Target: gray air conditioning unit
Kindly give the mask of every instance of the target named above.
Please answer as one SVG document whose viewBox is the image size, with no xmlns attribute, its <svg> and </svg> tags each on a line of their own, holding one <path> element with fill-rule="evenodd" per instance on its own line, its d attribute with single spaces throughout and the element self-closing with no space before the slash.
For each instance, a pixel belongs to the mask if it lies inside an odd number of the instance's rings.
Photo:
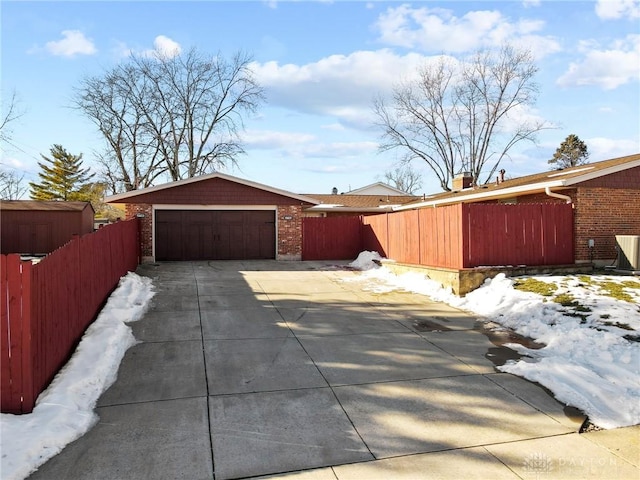
<svg viewBox="0 0 640 480">
<path fill-rule="evenodd" d="M 616 240 L 618 252 L 618 257 L 617 268 L 623 270 L 640 271 L 640 236 L 636 235 L 617 235 Z"/>
</svg>

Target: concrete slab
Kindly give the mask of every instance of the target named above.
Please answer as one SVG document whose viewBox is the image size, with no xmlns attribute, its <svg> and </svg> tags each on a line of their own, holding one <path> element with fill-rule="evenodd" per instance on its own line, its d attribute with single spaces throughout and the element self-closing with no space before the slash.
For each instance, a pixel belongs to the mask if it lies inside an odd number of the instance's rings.
<svg viewBox="0 0 640 480">
<path fill-rule="evenodd" d="M 640 478 L 640 470 L 620 457 L 616 456 L 606 449 L 595 444 L 578 434 L 555 436 L 519 442 L 485 446 L 485 448 L 522 478 L 599 479 L 617 479 L 635 479 Z"/>
<path fill-rule="evenodd" d="M 296 338 L 276 338 L 272 339 L 211 340 L 204 342 L 209 394 L 214 395 L 281 390 L 327 386 L 326 382 Z"/>
<path fill-rule="evenodd" d="M 260 307 L 256 308 L 235 309 L 229 310 L 219 309 L 202 311 L 202 333 L 205 340 L 216 339 L 280 338 L 294 335 L 276 308 Z"/>
<path fill-rule="evenodd" d="M 99 421 L 87 434 L 69 445 L 59 454 L 51 459 L 29 478 L 35 480 L 103 480 L 126 479 L 212 479 L 213 475 L 209 430 L 207 423 L 207 406 L 206 397 L 202 397 L 97 408 Z"/>
<path fill-rule="evenodd" d="M 200 396 L 206 396 L 206 385 L 204 369 L 204 360 L 201 341 L 183 341 L 177 342 L 142 343 L 134 346 L 127 351 L 119 368 L 117 381 L 100 397 L 97 405 L 101 406 L 182 398 Z"/>
<path fill-rule="evenodd" d="M 296 309 L 297 315 L 291 311 L 287 323 L 288 327 L 298 335 L 344 335 L 368 333 L 374 333 L 409 332 L 408 328 L 390 317 L 373 312 L 354 312 L 341 309 L 314 309 Z"/>
<path fill-rule="evenodd" d="M 200 313 L 196 310 L 179 312 L 161 311 L 148 312 L 143 319 L 129 324 L 133 331 L 135 338 L 140 341 L 147 342 L 158 342 L 192 340 L 201 340 Z"/>
<path fill-rule="evenodd" d="M 295 480 L 338 480 L 332 468 L 319 468 L 309 470 L 294 472 L 255 477 L 251 479 L 258 480 L 278 479 Z"/>
<path fill-rule="evenodd" d="M 474 480 L 504 480 L 521 479 L 517 475 L 483 448 L 478 447 L 441 452 L 406 456 L 370 462 L 334 467 L 334 471 L 338 480 L 416 480 L 422 478 L 432 480 Z"/>
<path fill-rule="evenodd" d="M 470 375 L 435 379 L 384 383 L 356 386 L 335 387 L 334 391 L 355 427 L 376 458 L 439 451 L 533 438 L 545 435 L 556 435 L 568 433 L 569 429 L 525 403 L 481 375 Z"/>
<path fill-rule="evenodd" d="M 261 293 L 262 289 L 254 281 L 254 284 L 247 283 L 246 279 L 238 278 L 210 278 L 197 279 L 197 293 L 200 295 L 210 295 L 241 294 L 250 294 Z"/>
<path fill-rule="evenodd" d="M 584 414 L 573 407 L 569 407 L 561 403 L 554 398 L 550 391 L 537 384 L 511 374 L 501 373 L 497 374 L 488 375 L 487 378 L 496 383 L 509 392 L 538 410 L 549 416 L 559 423 L 565 426 L 575 432 L 579 431 L 586 418 Z"/>
<path fill-rule="evenodd" d="M 490 360 L 493 355 L 494 360 L 498 359 L 505 350 L 495 351 L 496 347 L 487 337 L 478 331 L 446 331 L 442 332 L 421 332 L 420 335 L 444 351 L 470 367 L 477 373 L 492 373 L 496 372 L 494 361 Z"/>
<path fill-rule="evenodd" d="M 198 299 L 197 295 L 179 295 L 157 294 L 152 299 L 148 311 L 152 312 L 159 311 L 164 311 L 181 312 L 198 310 Z"/>
<path fill-rule="evenodd" d="M 250 308 L 271 307 L 271 303 L 267 299 L 263 300 L 259 300 L 255 294 L 250 293 L 244 292 L 238 292 L 216 295 L 199 295 L 198 300 L 201 311 L 225 309 L 241 309 Z"/>
<path fill-rule="evenodd" d="M 216 480 L 238 478 L 369 460 L 373 458 L 360 438 L 329 388 L 210 397 L 210 417 Z"/>
<path fill-rule="evenodd" d="M 410 333 L 385 333 L 380 334 L 345 335 L 341 336 L 299 336 L 299 340 L 331 385 L 348 385 L 399 380 L 430 378 L 470 374 L 474 372 L 469 367 L 442 352 L 416 334 Z"/>
<path fill-rule="evenodd" d="M 282 294 L 297 293 L 313 295 L 325 293 L 344 293 L 345 291 L 343 284 L 337 282 L 329 279 L 323 275 L 314 275 L 312 280 L 302 283 L 294 278 L 265 278 L 258 281 L 264 292 L 269 295 Z"/>
<path fill-rule="evenodd" d="M 640 468 L 640 425 L 633 426 L 607 430 L 589 432 L 582 435 L 582 437 L 601 447 L 606 449 L 615 455 Z M 640 469 L 638 472 L 638 478 L 640 478 Z"/>
</svg>

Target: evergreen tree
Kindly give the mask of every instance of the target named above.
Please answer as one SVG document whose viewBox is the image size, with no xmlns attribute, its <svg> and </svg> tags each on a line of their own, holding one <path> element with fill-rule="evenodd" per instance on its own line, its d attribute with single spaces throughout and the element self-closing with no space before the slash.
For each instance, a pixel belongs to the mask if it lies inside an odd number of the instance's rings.
<svg viewBox="0 0 640 480">
<path fill-rule="evenodd" d="M 91 201 L 83 187 L 94 175 L 89 173 L 89 168 L 82 169 L 82 155 L 73 155 L 69 153 L 60 145 L 55 144 L 50 150 L 52 158 L 41 155 L 45 162 L 37 162 L 42 170 L 39 174 L 41 183 L 30 182 L 31 191 L 30 195 L 33 200 Z"/>
<path fill-rule="evenodd" d="M 588 151 L 587 146 L 576 134 L 570 134 L 561 144 L 554 154 L 552 159 L 547 162 L 550 164 L 554 164 L 559 168 L 567 168 L 586 164 L 590 154 Z"/>
</svg>

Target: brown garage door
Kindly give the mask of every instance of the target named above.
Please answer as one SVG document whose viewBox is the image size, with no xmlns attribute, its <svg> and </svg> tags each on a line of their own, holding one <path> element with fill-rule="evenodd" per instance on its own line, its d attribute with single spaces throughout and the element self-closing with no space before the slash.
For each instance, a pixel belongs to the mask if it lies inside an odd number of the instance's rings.
<svg viewBox="0 0 640 480">
<path fill-rule="evenodd" d="M 275 211 L 225 211 L 155 210 L 155 238 L 156 260 L 161 261 L 263 259 L 275 259 Z"/>
</svg>

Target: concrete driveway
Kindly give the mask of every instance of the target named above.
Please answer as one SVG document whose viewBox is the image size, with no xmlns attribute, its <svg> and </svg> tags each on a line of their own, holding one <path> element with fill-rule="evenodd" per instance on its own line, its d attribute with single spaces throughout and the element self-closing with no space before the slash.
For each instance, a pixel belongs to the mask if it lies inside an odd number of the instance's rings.
<svg viewBox="0 0 640 480">
<path fill-rule="evenodd" d="M 131 325 L 140 342 L 126 353 L 115 384 L 100 397 L 97 412 L 101 420 L 90 432 L 70 445 L 30 477 L 34 479 L 232 479 L 273 475 L 266 478 L 326 479 L 523 478 L 638 478 L 638 428 L 577 434 L 584 418 L 563 407 L 539 386 L 493 368 L 506 353 L 487 338 L 476 319 L 456 309 L 407 292 L 377 294 L 363 290 L 361 284 L 347 281 L 360 274 L 331 262 L 293 262 L 289 261 L 167 263 L 141 266 L 138 273 L 153 278 L 157 293 L 145 318 Z"/>
</svg>

